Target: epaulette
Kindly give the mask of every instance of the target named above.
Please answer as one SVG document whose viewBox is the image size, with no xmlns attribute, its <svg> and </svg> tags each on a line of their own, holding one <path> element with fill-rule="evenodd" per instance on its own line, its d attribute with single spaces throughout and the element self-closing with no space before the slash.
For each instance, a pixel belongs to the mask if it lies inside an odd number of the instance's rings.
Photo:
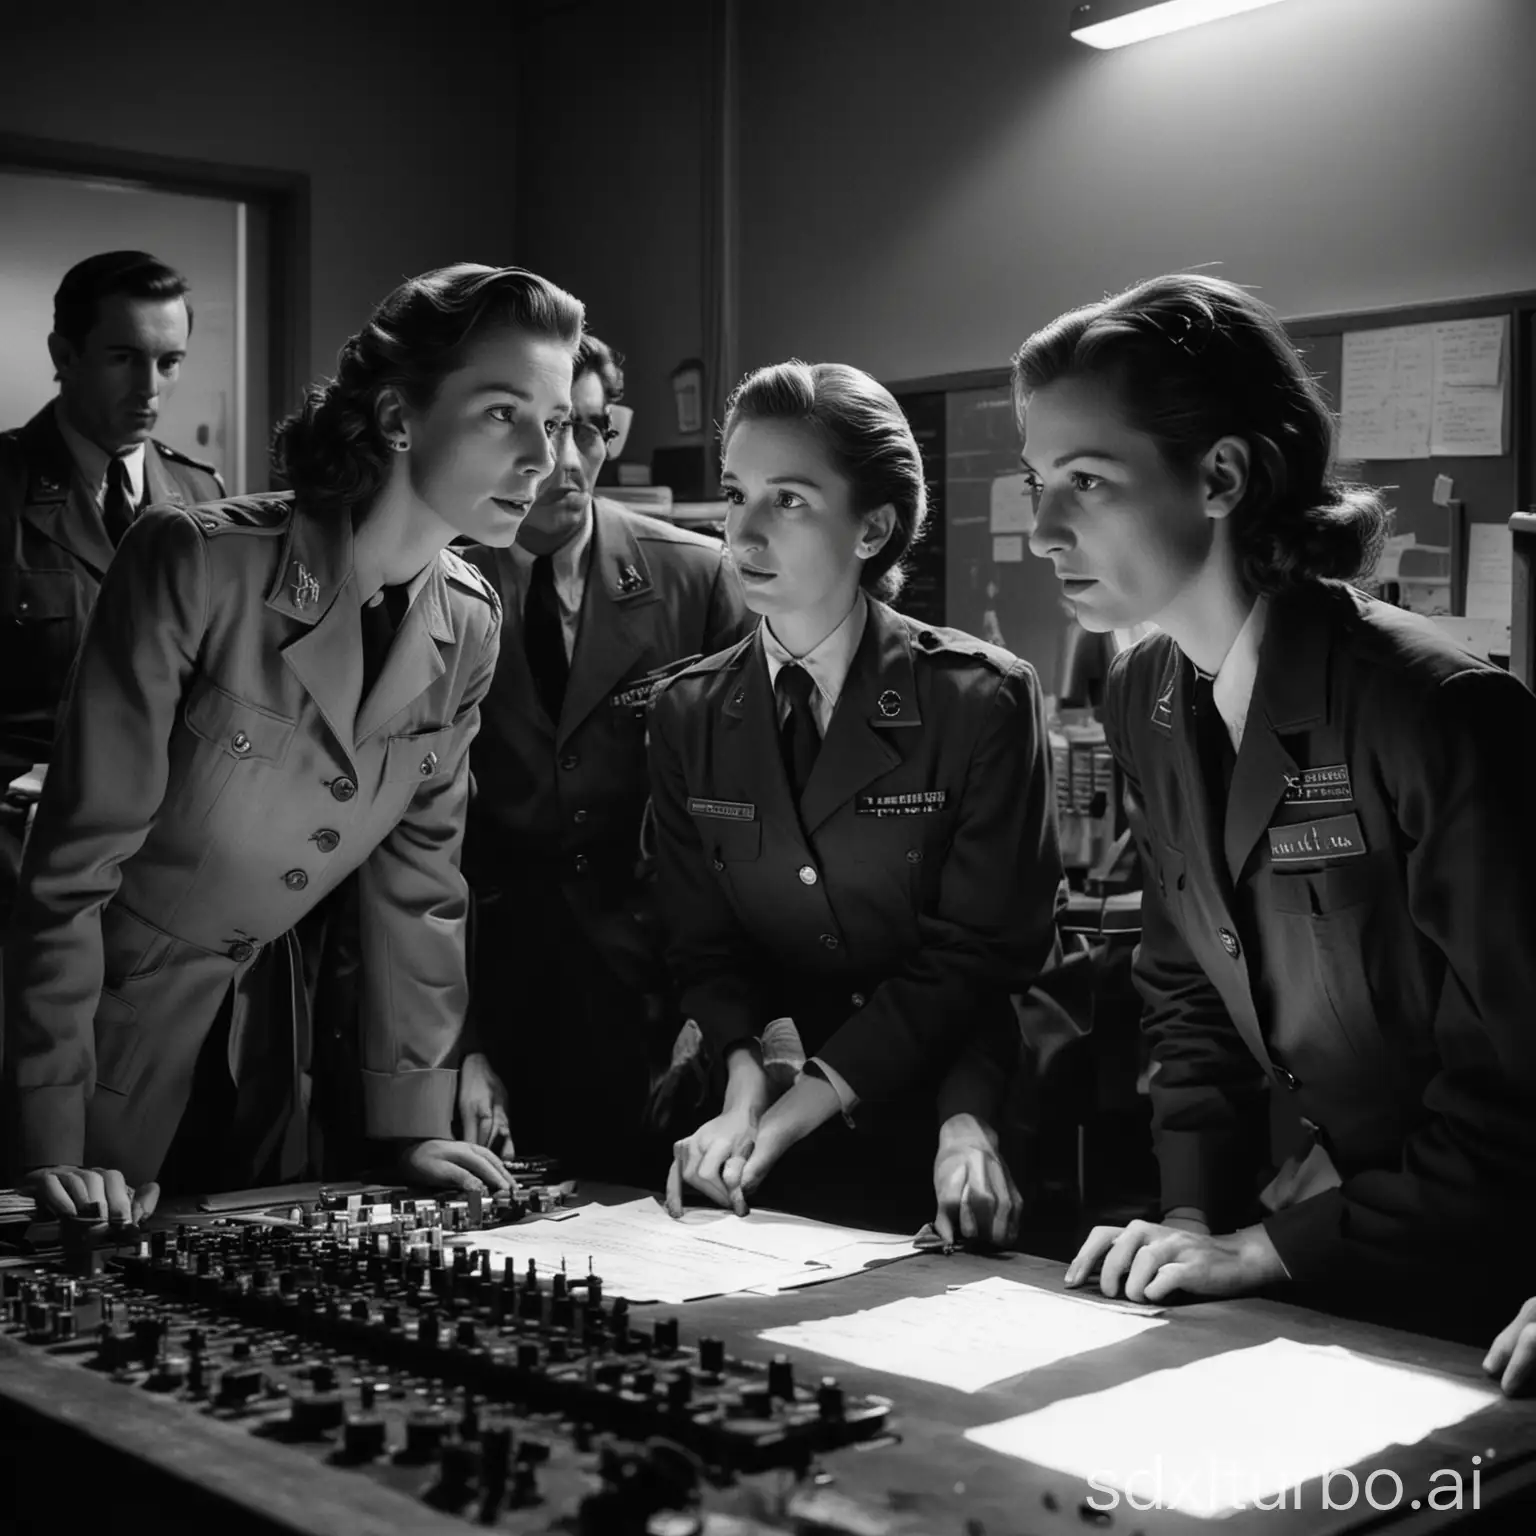
<svg viewBox="0 0 1536 1536">
<path fill-rule="evenodd" d="M 222 484 L 219 472 L 213 464 L 199 460 L 159 440 L 151 439 L 152 444 L 162 458 L 197 469 L 211 476 Z"/>
<path fill-rule="evenodd" d="M 999 673 L 1006 674 L 1019 659 L 1008 651 L 960 631 L 944 627 L 921 624 L 908 620 L 914 652 L 935 659 L 958 659 L 979 661 Z"/>
<path fill-rule="evenodd" d="M 450 548 L 446 547 L 441 552 L 446 577 L 461 588 L 474 594 L 499 611 L 500 601 L 493 587 L 480 571 Z"/>
<path fill-rule="evenodd" d="M 205 535 L 213 536 L 235 532 L 266 534 L 280 533 L 286 529 L 292 516 L 294 503 L 291 493 L 273 493 L 197 504 L 188 511 Z"/>
<path fill-rule="evenodd" d="M 744 650 L 748 649 L 755 641 L 755 630 L 733 646 L 719 652 L 694 660 L 663 678 L 651 696 L 652 705 L 669 688 L 680 681 L 688 678 L 713 676 L 738 663 Z"/>
</svg>

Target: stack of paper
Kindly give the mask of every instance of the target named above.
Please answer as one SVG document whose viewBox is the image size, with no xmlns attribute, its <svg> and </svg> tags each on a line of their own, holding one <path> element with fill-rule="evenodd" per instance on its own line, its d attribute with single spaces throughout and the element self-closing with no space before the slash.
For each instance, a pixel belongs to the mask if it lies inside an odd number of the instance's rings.
<svg viewBox="0 0 1536 1536">
<path fill-rule="evenodd" d="M 1162 1323 L 1158 1308 L 1106 1302 L 993 1277 L 928 1297 L 911 1297 L 853 1314 L 767 1330 L 760 1336 L 766 1341 L 803 1348 L 841 1361 L 970 1392 L 1081 1353 L 1120 1344 Z"/>
<path fill-rule="evenodd" d="M 588 1263 L 602 1277 L 606 1292 L 637 1302 L 673 1303 L 744 1291 L 770 1292 L 811 1284 L 918 1252 L 911 1236 L 865 1232 L 760 1209 L 743 1218 L 726 1211 L 691 1210 L 675 1221 L 654 1198 L 644 1197 L 617 1206 L 587 1205 L 562 1213 L 558 1223 L 535 1220 L 508 1227 L 445 1237 L 446 1243 L 490 1251 L 494 1263 L 510 1257 L 521 1268 L 530 1260 L 543 1269 L 564 1267 L 573 1276 L 586 1275 Z"/>
</svg>

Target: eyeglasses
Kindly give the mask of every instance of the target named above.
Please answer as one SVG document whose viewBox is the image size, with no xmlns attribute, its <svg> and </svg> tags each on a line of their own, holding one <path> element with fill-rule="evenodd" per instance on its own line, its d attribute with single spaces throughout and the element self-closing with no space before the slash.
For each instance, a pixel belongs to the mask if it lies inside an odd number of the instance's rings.
<svg viewBox="0 0 1536 1536">
<path fill-rule="evenodd" d="M 620 432 L 607 417 L 595 421 L 582 418 L 570 419 L 560 422 L 551 434 L 552 441 L 563 442 L 567 434 L 573 438 L 578 449 L 583 453 L 606 452 L 609 444 L 620 438 Z"/>
</svg>

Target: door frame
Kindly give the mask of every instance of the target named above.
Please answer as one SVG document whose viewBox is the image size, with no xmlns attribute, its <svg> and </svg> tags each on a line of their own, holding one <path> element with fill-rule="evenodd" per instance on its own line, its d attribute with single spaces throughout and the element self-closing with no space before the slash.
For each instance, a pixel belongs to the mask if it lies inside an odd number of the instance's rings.
<svg viewBox="0 0 1536 1536">
<path fill-rule="evenodd" d="M 259 205 L 265 213 L 269 234 L 266 278 L 268 326 L 267 412 L 270 424 L 297 407 L 309 382 L 310 314 L 310 177 L 305 173 L 142 153 L 109 146 L 41 138 L 0 132 L 0 169 L 51 173 L 63 176 L 105 178 L 154 190 Z"/>
</svg>

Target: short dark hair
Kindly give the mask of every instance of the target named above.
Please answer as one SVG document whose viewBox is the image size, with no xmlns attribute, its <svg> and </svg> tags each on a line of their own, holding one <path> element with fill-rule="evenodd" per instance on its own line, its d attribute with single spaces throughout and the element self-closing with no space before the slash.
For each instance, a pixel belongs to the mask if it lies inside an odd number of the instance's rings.
<svg viewBox="0 0 1536 1536">
<path fill-rule="evenodd" d="M 921 534 L 927 515 L 927 494 L 921 455 L 914 434 L 893 395 L 869 374 L 848 365 L 826 363 L 811 365 L 794 359 L 748 373 L 729 398 L 721 438 L 723 450 L 736 426 L 743 420 L 801 421 L 810 425 L 827 446 L 837 470 L 851 483 L 855 513 L 863 515 L 889 503 L 895 510 L 895 524 L 885 546 L 864 564 L 860 582 L 879 600 L 894 601 L 904 584 L 904 559 Z"/>
<path fill-rule="evenodd" d="M 582 337 L 583 304 L 547 280 L 523 269 L 463 263 L 427 272 L 403 283 L 382 301 L 365 327 L 341 346 L 335 378 L 311 387 L 301 408 L 278 424 L 272 442 L 272 468 L 307 502 L 322 507 L 353 506 L 367 501 L 384 485 L 390 456 L 376 415 L 381 394 L 392 388 L 414 409 L 427 408 L 444 378 L 458 367 L 469 345 L 488 328 L 503 324 L 564 345 L 574 354 Z"/>
<path fill-rule="evenodd" d="M 1375 489 L 1345 484 L 1335 473 L 1336 430 L 1333 412 L 1274 311 L 1238 285 L 1205 274 L 1164 275 L 1059 317 L 1027 339 L 1013 360 L 1012 389 L 1021 427 L 1029 396 L 1039 388 L 1069 377 L 1099 380 L 1115 391 L 1133 426 L 1156 440 L 1165 461 L 1178 473 L 1191 473 L 1216 440 L 1229 435 L 1246 439 L 1252 454 L 1248 487 L 1229 524 L 1242 578 L 1252 594 L 1272 593 L 1296 583 L 1329 579 L 1351 581 L 1374 568 L 1389 528 L 1391 514 Z"/>
<path fill-rule="evenodd" d="M 98 320 L 100 301 L 117 295 L 148 300 L 182 299 L 186 302 L 189 335 L 193 318 L 189 283 L 185 276 L 147 252 L 129 250 L 101 253 L 79 262 L 66 273 L 54 297 L 53 331 L 79 350 Z"/>
<path fill-rule="evenodd" d="M 575 356 L 573 371 L 573 383 L 588 373 L 595 373 L 601 382 L 606 404 L 611 405 L 621 402 L 624 393 L 625 383 L 622 368 L 623 356 L 588 331 L 583 335 Z"/>
</svg>

